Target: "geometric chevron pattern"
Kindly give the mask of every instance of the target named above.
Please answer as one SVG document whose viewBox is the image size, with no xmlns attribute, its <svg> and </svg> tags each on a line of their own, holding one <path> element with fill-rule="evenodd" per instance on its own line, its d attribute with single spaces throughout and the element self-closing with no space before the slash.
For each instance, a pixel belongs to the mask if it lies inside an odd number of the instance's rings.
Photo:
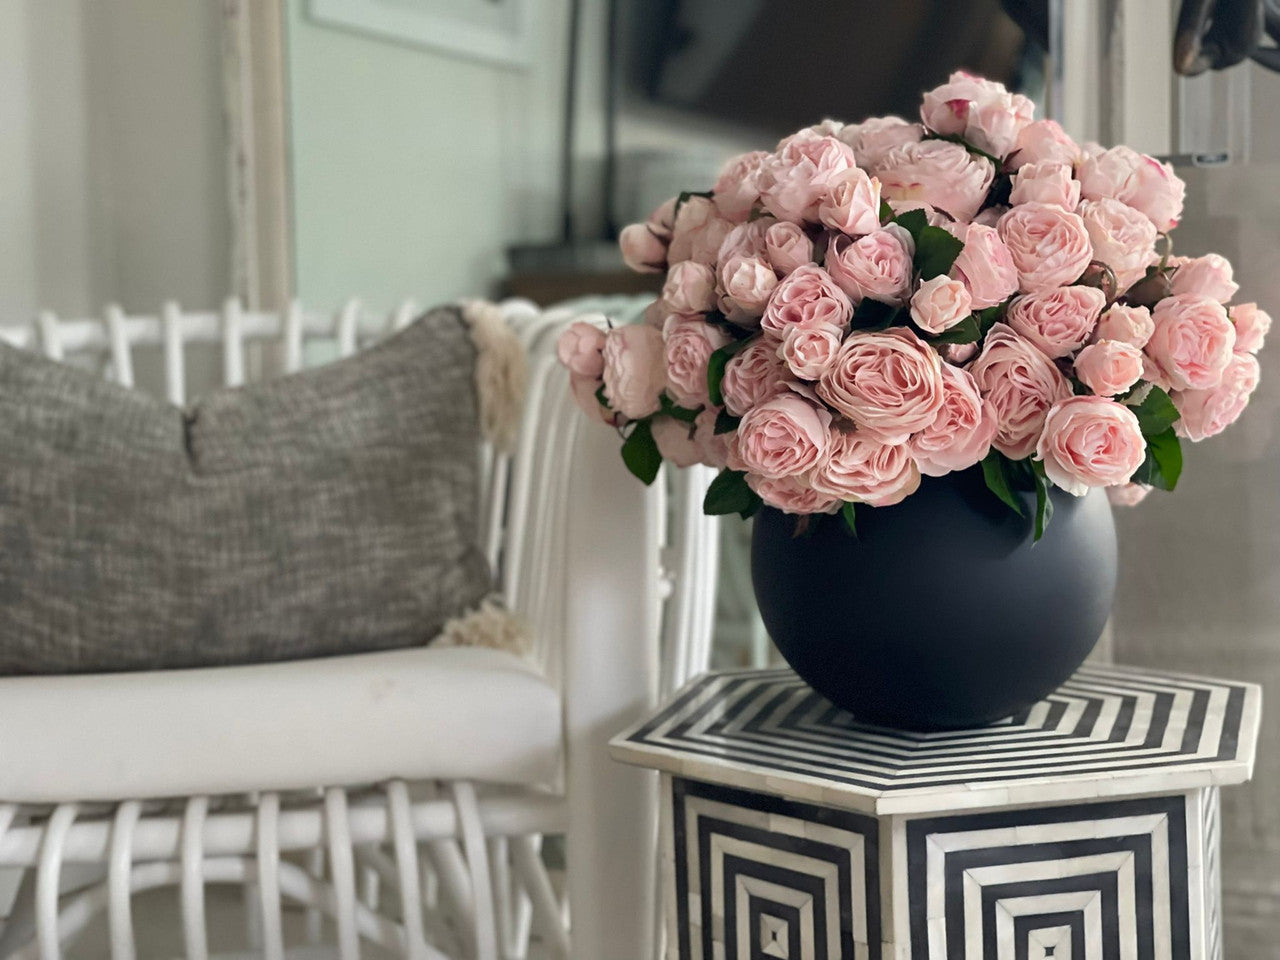
<svg viewBox="0 0 1280 960">
<path fill-rule="evenodd" d="M 678 960 L 880 960 L 881 939 L 878 825 L 875 818 L 676 778 L 671 789 L 672 850 L 677 917 L 676 938 Z"/>
<path fill-rule="evenodd" d="M 1193 956 L 1188 881 L 1188 840 L 1186 798 L 1179 796 L 908 820 L 906 824 L 911 956 L 965 960 L 1051 956 L 1056 960 L 1090 957 L 1144 960 L 1186 960 Z"/>
<path fill-rule="evenodd" d="M 1087 666 L 1044 700 L 1014 718 L 977 730 L 931 733 L 899 731 L 863 725 L 828 703 L 789 670 L 729 671 L 705 675 L 689 685 L 659 714 L 613 741 L 617 758 L 705 780 L 743 784 L 742 773 L 814 783 L 845 795 L 848 807 L 875 812 L 906 812 L 945 807 L 947 795 L 970 796 L 977 788 L 998 792 L 1025 787 L 1024 794 L 1037 800 L 1078 797 L 1068 785 L 1083 780 L 1145 779 L 1164 787 L 1195 786 L 1216 782 L 1241 782 L 1250 776 L 1260 697 L 1257 686 L 1114 667 Z M 927 798 L 923 806 L 910 800 L 914 794 Z"/>
<path fill-rule="evenodd" d="M 1000 723 L 974 730 L 919 734 L 864 725 L 832 706 L 788 670 L 729 671 L 704 675 L 682 689 L 652 717 L 612 739 L 613 757 L 663 772 L 663 828 L 670 957 L 685 960 L 1221 960 L 1219 788 L 1251 777 L 1262 704 L 1258 685 L 1125 668 L 1087 666 L 1042 702 Z"/>
</svg>

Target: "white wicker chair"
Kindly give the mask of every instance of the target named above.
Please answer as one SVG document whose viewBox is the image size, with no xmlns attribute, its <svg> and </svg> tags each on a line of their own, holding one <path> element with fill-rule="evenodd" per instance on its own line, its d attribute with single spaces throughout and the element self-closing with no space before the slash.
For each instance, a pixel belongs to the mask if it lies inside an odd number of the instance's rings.
<svg viewBox="0 0 1280 960">
<path fill-rule="evenodd" d="M 306 790 L 283 789 L 269 778 L 229 794 L 218 782 L 202 782 L 201 755 L 174 771 L 183 787 L 135 797 L 107 773 L 72 796 L 61 795 L 59 771 L 86 762 L 77 729 L 105 721 L 79 713 L 93 703 L 154 702 L 162 674 L 0 679 L 0 703 L 24 704 L 20 735 L 0 724 L 0 867 L 23 872 L 15 906 L 0 935 L 0 955 L 55 959 L 104 910 L 112 960 L 137 957 L 131 912 L 134 894 L 159 886 L 176 885 L 186 956 L 208 956 L 205 885 L 234 884 L 244 887 L 245 946 L 267 958 L 287 956 L 282 906 L 305 910 L 305 942 L 335 944 L 342 960 L 357 957 L 364 942 L 416 960 L 446 956 L 501 960 L 527 957 L 532 939 L 541 954 L 587 960 L 650 959 L 655 948 L 654 859 L 656 796 L 652 779 L 609 762 L 606 738 L 708 661 L 716 563 L 716 527 L 698 509 L 709 472 L 695 468 L 644 490 L 624 473 L 609 431 L 582 430 L 554 355 L 554 338 L 576 309 L 541 312 L 525 302 L 508 302 L 503 312 L 529 349 L 531 382 L 518 448 L 512 457 L 484 452 L 484 543 L 508 603 L 529 624 L 541 673 L 562 704 L 557 777 L 551 783 L 525 782 L 517 764 L 486 781 L 327 783 L 319 774 Z M 221 344 L 225 382 L 235 385 L 274 358 L 292 372 L 326 339 L 343 356 L 413 319 L 411 303 L 384 317 L 367 314 L 353 301 L 331 317 L 292 306 L 284 315 L 243 311 L 232 301 L 221 312 L 184 313 L 171 303 L 157 316 L 127 316 L 113 307 L 101 319 L 63 320 L 45 313 L 30 327 L 0 327 L 0 337 L 51 357 L 95 365 L 121 384 L 133 385 L 135 361 L 150 349 L 162 364 L 164 391 L 175 404 L 186 400 L 186 345 Z M 539 852 L 543 835 L 566 834 L 565 890 L 557 890 Z M 277 667 L 282 702 L 305 695 L 313 662 Z M 215 699 L 225 671 L 185 671 L 184 680 Z M 644 304 L 613 298 L 575 305 L 624 317 Z M 4 774 L 5 756 L 47 757 L 46 765 L 25 763 L 21 782 Z M 432 729 L 404 729 L 399 741 L 406 756 L 432 737 Z M 229 668 L 258 676 L 254 697 L 271 698 L 274 683 L 252 668 Z M 460 754 L 484 748 L 462 739 L 451 747 Z M 169 771 L 161 768 L 147 781 L 165 784 Z M 433 651 L 416 651 L 427 671 Z M 323 718 L 311 733 L 324 739 Z"/>
</svg>

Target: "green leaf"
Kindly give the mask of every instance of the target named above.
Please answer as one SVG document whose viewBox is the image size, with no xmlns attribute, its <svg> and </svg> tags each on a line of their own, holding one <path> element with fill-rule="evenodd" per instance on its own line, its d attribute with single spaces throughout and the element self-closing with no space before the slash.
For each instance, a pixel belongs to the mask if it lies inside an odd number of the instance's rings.
<svg viewBox="0 0 1280 960">
<path fill-rule="evenodd" d="M 723 398 L 720 388 L 726 365 L 731 358 L 751 341 L 745 339 L 734 341 L 718 349 L 711 354 L 708 362 L 707 379 L 710 399 L 713 405 L 718 406 L 723 405 Z"/>
<path fill-rule="evenodd" d="M 715 421 L 713 433 L 717 435 L 731 432 L 737 429 L 741 419 L 742 418 L 734 416 L 724 409 L 721 409 L 718 413 Z"/>
<path fill-rule="evenodd" d="M 862 331 L 876 331 L 883 330 L 894 324 L 903 311 L 902 306 L 888 304 L 868 298 L 862 300 L 852 316 L 852 329 Z"/>
<path fill-rule="evenodd" d="M 745 473 L 725 468 L 709 485 L 704 498 L 703 508 L 704 514 L 716 516 L 737 513 L 746 518 L 755 513 L 761 502 L 760 497 L 746 484 Z"/>
<path fill-rule="evenodd" d="M 637 422 L 623 444 L 621 450 L 622 459 L 630 471 L 646 485 L 652 484 L 662 464 L 662 458 L 652 434 L 650 421 L 646 419 Z"/>
<path fill-rule="evenodd" d="M 901 213 L 893 221 L 908 231 L 914 239 L 918 239 L 921 233 L 928 225 L 927 216 L 924 210 L 916 209 Z"/>
<path fill-rule="evenodd" d="M 1180 413 L 1167 393 L 1157 386 L 1151 385 L 1149 390 L 1140 403 L 1131 407 L 1137 418 L 1144 437 L 1150 437 L 1166 432 L 1180 417 Z"/>
<path fill-rule="evenodd" d="M 693 423 L 701 411 L 701 407 L 695 410 L 689 409 L 676 405 L 665 393 L 660 396 L 660 403 L 662 412 L 676 420 L 686 423 Z"/>
<path fill-rule="evenodd" d="M 595 393 L 595 397 L 601 406 L 607 409 L 612 409 L 605 396 L 605 388 L 603 382 Z"/>
<path fill-rule="evenodd" d="M 1173 428 L 1169 427 L 1165 431 L 1146 437 L 1147 449 L 1146 458 L 1131 478 L 1131 482 L 1147 484 L 1168 491 L 1174 490 L 1182 471 L 1183 457 L 1179 438 Z"/>
<path fill-rule="evenodd" d="M 941 227 L 925 225 L 916 236 L 916 247 L 914 259 L 914 267 L 924 281 L 947 274 L 963 248 L 963 242 Z"/>
<path fill-rule="evenodd" d="M 1049 493 L 1050 483 L 1045 473 L 1043 463 L 1039 461 L 1032 461 L 1032 467 L 1035 479 L 1036 501 L 1036 512 L 1034 526 L 1034 536 L 1033 543 L 1040 540 L 1052 517 L 1054 508 Z"/>
<path fill-rule="evenodd" d="M 988 489 L 1020 516 L 1025 516 L 1023 505 L 1012 489 L 1010 475 L 1011 462 L 1002 454 L 994 448 L 982 462 L 984 479 Z"/>
<path fill-rule="evenodd" d="M 1011 298 L 1003 302 L 982 310 L 976 311 L 974 315 L 978 318 L 981 335 L 985 336 L 995 324 L 1003 318 Z"/>
<path fill-rule="evenodd" d="M 882 199 L 880 203 L 879 212 L 879 220 L 882 225 L 889 223 L 894 219 L 894 212 L 891 206 L 887 200 Z"/>
<path fill-rule="evenodd" d="M 963 320 L 939 334 L 933 335 L 926 332 L 924 338 L 929 342 L 936 344 L 964 344 L 976 342 L 983 335 L 980 326 L 980 322 L 977 316 L 971 314 Z"/>
<path fill-rule="evenodd" d="M 841 508 L 840 513 L 850 534 L 856 539 L 857 535 L 855 512 L 856 504 L 852 502 L 844 502 Z"/>
</svg>

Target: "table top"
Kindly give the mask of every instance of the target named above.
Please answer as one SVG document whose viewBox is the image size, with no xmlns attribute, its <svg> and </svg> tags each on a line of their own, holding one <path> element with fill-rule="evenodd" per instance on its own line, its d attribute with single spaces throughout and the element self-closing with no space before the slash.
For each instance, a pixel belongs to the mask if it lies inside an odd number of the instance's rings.
<svg viewBox="0 0 1280 960">
<path fill-rule="evenodd" d="M 863 725 L 825 700 L 788 669 L 722 671 L 706 674 L 689 683 L 649 719 L 614 738 L 610 748 L 615 759 L 694 779 L 878 814 L 934 812 L 1174 792 L 1197 787 L 1241 783 L 1251 778 L 1261 707 L 1261 689 L 1255 684 L 1190 676 L 1140 668 L 1086 665 L 1053 694 L 1021 714 L 988 727 L 959 731 L 916 733 Z"/>
</svg>

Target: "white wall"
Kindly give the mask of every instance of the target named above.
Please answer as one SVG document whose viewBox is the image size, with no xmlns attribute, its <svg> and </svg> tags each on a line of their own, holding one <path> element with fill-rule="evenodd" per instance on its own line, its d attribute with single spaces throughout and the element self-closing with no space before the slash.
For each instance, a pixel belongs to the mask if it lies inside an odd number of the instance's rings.
<svg viewBox="0 0 1280 960">
<path fill-rule="evenodd" d="M 287 0 L 287 28 L 296 286 L 305 302 L 332 303 L 354 294 L 374 306 L 387 306 L 408 295 L 424 303 L 487 293 L 505 271 L 504 248 L 508 243 L 554 236 L 557 224 L 559 111 L 567 16 L 562 0 L 540 0 L 532 65 L 526 69 L 511 69 L 324 25 L 308 18 L 305 0 Z"/>
<path fill-rule="evenodd" d="M 81 316 L 114 301 L 133 311 L 154 310 L 168 296 L 196 308 L 216 305 L 227 294 L 229 279 L 229 229 L 221 98 L 219 7 L 207 2 L 160 3 L 155 0 L 0 0 L 0 211 L 0 322 L 23 321 L 41 306 Z"/>
</svg>

